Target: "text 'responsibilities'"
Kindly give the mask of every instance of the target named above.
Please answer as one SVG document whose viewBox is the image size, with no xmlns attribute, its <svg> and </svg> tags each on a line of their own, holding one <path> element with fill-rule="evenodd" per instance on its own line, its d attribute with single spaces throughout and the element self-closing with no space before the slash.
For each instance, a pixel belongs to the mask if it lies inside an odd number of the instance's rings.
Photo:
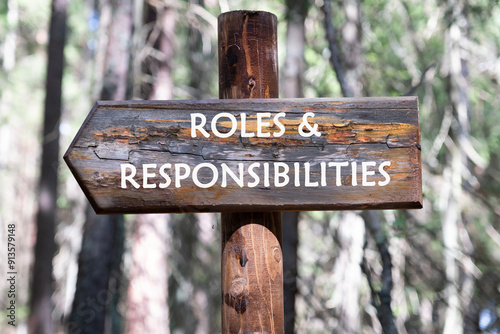
<svg viewBox="0 0 500 334">
<path fill-rule="evenodd" d="M 378 165 L 375 161 L 361 162 L 358 170 L 358 162 L 321 162 L 313 169 L 310 163 L 290 163 L 280 162 L 268 163 L 254 162 L 250 164 L 238 163 L 231 166 L 225 163 L 218 164 L 208 163 L 202 163 L 192 167 L 184 163 L 142 164 L 142 176 L 138 175 L 136 166 L 129 164 L 121 164 L 121 188 L 126 189 L 130 185 L 136 188 L 167 188 L 172 187 L 181 188 L 184 180 L 188 179 L 199 188 L 210 188 L 217 184 L 224 188 L 231 184 L 235 184 L 241 188 L 270 187 L 278 188 L 292 185 L 296 187 L 325 187 L 330 185 L 341 186 L 358 186 L 368 187 L 389 185 L 390 176 L 385 169 L 391 165 L 391 161 L 384 161 Z"/>
</svg>

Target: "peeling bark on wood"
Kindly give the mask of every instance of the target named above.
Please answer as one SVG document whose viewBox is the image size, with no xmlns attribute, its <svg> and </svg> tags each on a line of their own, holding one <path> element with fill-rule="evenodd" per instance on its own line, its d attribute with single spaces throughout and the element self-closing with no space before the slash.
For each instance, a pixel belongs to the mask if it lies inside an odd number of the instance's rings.
<svg viewBox="0 0 500 334">
<path fill-rule="evenodd" d="M 401 208 L 421 208 L 420 138 L 417 97 L 400 97 L 395 98 L 220 100 L 192 101 L 122 101 L 98 102 L 66 154 L 65 159 L 97 212 L 103 213 L 191 212 L 321 210 Z M 192 168 L 202 163 L 212 163 L 219 171 L 218 182 L 212 187 L 203 189 L 196 186 L 190 178 L 183 180 L 179 189 L 174 186 L 173 167 L 175 163 L 186 163 Z M 357 186 L 353 186 L 351 165 L 342 168 L 342 186 L 336 186 L 335 168 L 328 168 L 326 174 L 327 186 L 304 187 L 304 163 L 310 163 L 310 181 L 314 182 L 320 179 L 320 162 L 357 162 Z M 392 164 L 385 169 L 390 176 L 390 183 L 385 186 L 362 186 L 362 161 L 375 161 L 377 165 L 386 160 Z M 229 138 L 218 138 L 211 131 L 211 121 L 216 113 L 227 112 L 235 116 L 239 129 Z M 246 113 L 246 132 L 257 132 L 256 114 L 260 112 L 270 112 L 271 128 L 263 128 L 263 132 L 270 132 L 271 137 L 241 137 L 241 113 Z M 221 166 L 224 162 L 238 175 L 238 163 L 244 163 L 245 175 L 244 187 L 240 187 L 229 177 L 227 187 L 221 187 Z M 290 169 L 290 182 L 285 187 L 274 187 L 273 162 L 286 163 Z M 133 164 L 138 169 L 135 179 L 142 186 L 136 190 L 130 183 L 125 190 L 121 186 L 121 164 Z M 196 138 L 191 137 L 191 115 L 194 111 L 207 117 L 206 129 L 211 137 L 206 138 L 198 132 Z M 309 123 L 318 125 L 321 136 L 301 137 L 298 132 L 304 113 L 313 111 L 316 117 L 308 118 Z M 152 189 L 143 189 L 143 164 L 157 164 L 154 177 L 149 178 L 147 182 L 158 185 Z M 247 167 L 254 162 L 262 163 L 255 171 L 262 182 L 256 187 L 248 187 L 247 183 L 254 179 L 248 175 Z M 163 189 L 158 186 L 166 180 L 160 176 L 158 168 L 166 163 L 172 163 L 172 169 L 167 169 L 173 184 Z M 281 111 L 287 115 L 279 119 L 285 128 L 285 133 L 276 139 L 272 134 L 279 131 L 272 118 Z M 231 130 L 231 123 L 228 118 L 221 118 L 216 127 L 222 133 Z M 208 183 L 213 175 L 208 168 L 203 168 L 198 175 L 201 182 Z M 270 163 L 270 186 L 264 186 L 263 163 Z M 295 162 L 300 163 L 300 188 L 294 185 Z M 384 178 L 373 168 L 377 172 L 369 179 L 378 182 Z"/>
</svg>

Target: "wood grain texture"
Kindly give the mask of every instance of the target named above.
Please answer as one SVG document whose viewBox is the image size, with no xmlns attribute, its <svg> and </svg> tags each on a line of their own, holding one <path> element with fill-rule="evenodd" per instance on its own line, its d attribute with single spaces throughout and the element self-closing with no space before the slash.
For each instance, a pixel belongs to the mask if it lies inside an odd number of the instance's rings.
<svg viewBox="0 0 500 334">
<path fill-rule="evenodd" d="M 281 213 L 277 212 L 225 212 L 221 217 L 222 262 L 221 267 L 222 309 L 221 317 L 223 334 L 244 333 L 284 333 L 283 280 L 282 251 L 282 228 Z M 277 19 L 275 15 L 265 12 L 253 12 L 238 11 L 219 15 L 219 97 L 223 99 L 253 98 L 279 98 L 279 88 L 277 54 Z M 251 197 L 240 199 L 240 203 L 251 203 Z M 252 158 L 252 153 L 244 153 L 245 157 Z M 249 146 L 242 140 L 241 145 Z"/>
<path fill-rule="evenodd" d="M 221 14 L 218 19 L 218 45 L 219 67 L 219 98 L 223 99 L 254 98 L 279 98 L 277 39 L 277 18 L 274 14 L 257 11 L 234 11 Z"/>
<path fill-rule="evenodd" d="M 222 213 L 222 283 L 222 333 L 284 333 L 283 279 L 282 253 L 281 240 L 282 230 L 281 213 L 277 212 L 253 212 L 249 213 Z"/>
<path fill-rule="evenodd" d="M 421 182 L 420 138 L 417 97 L 400 97 L 395 98 L 319 99 L 268 99 L 181 101 L 128 101 L 98 102 L 90 114 L 64 157 L 97 213 L 200 212 L 371 209 L 392 208 L 420 208 L 422 199 Z M 147 181 L 158 185 L 164 181 L 157 168 L 166 163 L 185 163 L 193 168 L 202 163 L 212 163 L 219 171 L 218 182 L 212 187 L 203 189 L 196 186 L 190 178 L 183 180 L 179 189 L 173 183 L 166 188 L 143 189 L 143 164 L 157 164 L 156 175 Z M 280 138 L 241 137 L 241 113 L 246 113 L 246 130 L 255 132 L 257 127 L 256 114 L 265 111 L 272 115 L 268 121 L 272 124 L 274 115 L 280 112 L 287 113 L 280 121 L 287 130 Z M 310 163 L 310 181 L 320 181 L 320 162 L 357 162 L 357 186 L 352 186 L 352 172 L 350 167 L 342 168 L 342 185 L 337 187 L 335 169 L 328 167 L 326 176 L 327 186 L 304 187 L 305 176 L 304 163 Z M 390 182 L 387 186 L 362 187 L 362 161 L 374 161 L 377 165 L 384 161 L 391 161 L 391 166 L 385 169 L 390 176 Z M 221 112 L 232 113 L 238 122 L 238 130 L 229 138 L 217 138 L 210 130 L 212 117 Z M 221 187 L 221 164 L 227 164 L 237 175 L 239 162 L 244 164 L 244 186 L 240 187 L 229 177 L 227 187 Z M 322 137 L 303 137 L 297 134 L 304 112 L 313 111 L 316 117 L 308 119 L 311 124 L 317 124 Z M 200 134 L 195 138 L 191 137 L 191 112 L 206 114 L 209 139 Z M 121 164 L 133 164 L 138 169 L 135 178 L 141 187 L 137 190 L 129 184 L 126 190 L 121 187 Z M 289 185 L 282 187 L 274 187 L 273 165 L 276 161 L 289 165 Z M 253 179 L 248 173 L 248 165 L 259 162 L 261 167 L 254 169 L 261 181 L 257 187 L 247 187 Z M 200 182 L 209 183 L 213 173 L 206 167 L 199 171 Z M 220 132 L 227 132 L 232 128 L 228 118 L 221 118 L 217 125 Z M 264 186 L 263 163 L 270 163 L 270 186 Z M 293 181 L 296 162 L 300 163 L 300 186 L 296 187 Z M 377 172 L 369 179 L 378 182 L 383 177 Z M 172 168 L 167 171 L 174 182 L 175 176 Z M 276 126 L 263 132 L 278 132 Z"/>
</svg>

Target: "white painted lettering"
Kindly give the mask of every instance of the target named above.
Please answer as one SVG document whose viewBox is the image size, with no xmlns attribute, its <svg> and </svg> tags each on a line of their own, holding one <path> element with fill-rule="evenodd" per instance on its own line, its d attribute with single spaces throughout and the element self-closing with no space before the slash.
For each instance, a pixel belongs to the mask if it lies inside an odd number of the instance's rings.
<svg viewBox="0 0 500 334">
<path fill-rule="evenodd" d="M 351 164 L 352 170 L 352 179 L 351 177 L 352 186 L 357 186 L 357 164 L 356 162 L 352 162 Z"/>
<path fill-rule="evenodd" d="M 283 112 L 281 112 L 277 114 L 274 116 L 273 122 L 274 120 L 274 125 L 278 127 L 281 130 L 278 132 L 274 132 L 273 135 L 275 137 L 280 137 L 284 134 L 286 129 L 285 128 L 283 124 L 279 121 L 279 118 L 285 117 L 287 115 Z"/>
<path fill-rule="evenodd" d="M 252 182 L 248 182 L 247 186 L 250 188 L 256 187 L 260 182 L 260 178 L 259 178 L 258 174 L 255 173 L 254 168 L 258 168 L 260 167 L 260 163 L 256 162 L 249 165 L 248 170 L 249 175 L 253 177 L 254 181 Z"/>
<path fill-rule="evenodd" d="M 264 170 L 264 187 L 270 187 L 269 172 L 269 163 L 265 163 L 263 164 Z"/>
<path fill-rule="evenodd" d="M 181 183 L 180 181 L 188 178 L 190 174 L 191 170 L 189 165 L 182 163 L 178 163 L 180 164 L 175 164 L 175 186 L 176 188 L 180 188 L 181 187 Z M 182 174 L 181 175 L 181 170 L 184 169 L 184 173 Z"/>
<path fill-rule="evenodd" d="M 206 122 L 206 118 L 204 114 L 198 113 L 191 113 L 191 135 L 192 139 L 197 137 L 196 132 L 196 130 L 200 131 L 204 137 L 209 138 L 210 136 L 207 131 L 203 128 L 205 126 Z M 196 123 L 197 118 L 201 120 L 200 124 L 196 124 Z"/>
<path fill-rule="evenodd" d="M 362 185 L 365 186 L 374 186 L 376 185 L 375 181 L 367 181 L 367 176 L 370 176 L 375 174 L 375 171 L 371 170 L 368 170 L 368 167 L 372 167 L 376 166 L 376 162 L 374 161 L 369 161 L 367 162 L 362 162 Z"/>
<path fill-rule="evenodd" d="M 379 181 L 378 184 L 380 186 L 386 186 L 390 181 L 390 176 L 384 169 L 385 166 L 390 167 L 391 163 L 390 161 L 385 161 L 380 164 L 379 169 L 380 174 L 385 177 L 385 180 L 383 181 Z"/>
<path fill-rule="evenodd" d="M 256 136 L 254 132 L 246 132 L 246 115 L 245 113 L 241 113 L 241 137 L 248 138 Z"/>
<path fill-rule="evenodd" d="M 194 168 L 192 174 L 192 178 L 195 185 L 201 188 L 209 188 L 213 186 L 217 182 L 218 178 L 218 170 L 213 164 L 209 163 L 201 163 Z M 208 168 L 213 171 L 212 172 L 212 179 L 209 183 L 205 184 L 204 184 L 199 181 L 198 174 L 199 170 L 204 167 Z"/>
<path fill-rule="evenodd" d="M 300 163 L 296 162 L 294 164 L 294 186 L 296 187 L 300 187 Z"/>
<path fill-rule="evenodd" d="M 222 182 L 221 187 L 227 187 L 227 175 L 229 175 L 238 185 L 238 186 L 242 187 L 244 186 L 244 182 L 243 177 L 244 177 L 243 168 L 243 163 L 238 163 L 239 177 L 235 175 L 235 173 L 226 165 L 228 164 L 223 163 L 222 165 L 221 163 L 222 171 Z"/>
<path fill-rule="evenodd" d="M 346 178 L 350 177 L 349 185 L 356 186 L 360 185 L 364 187 L 385 186 L 392 181 L 387 169 L 391 166 L 391 161 L 384 161 L 379 164 L 375 161 L 347 162 L 348 161 L 335 162 L 324 161 L 313 163 L 313 168 L 310 162 L 293 162 L 293 168 L 290 163 L 280 162 L 266 163 L 254 162 L 247 165 L 243 162 L 230 164 L 224 163 L 217 165 L 210 163 L 201 163 L 191 167 L 187 163 L 142 164 L 142 183 L 137 183 L 137 168 L 132 164 L 121 164 L 121 188 L 126 189 L 131 185 L 137 189 L 141 188 L 150 189 L 158 188 L 162 189 L 170 187 L 181 188 L 184 182 L 186 187 L 194 186 L 204 189 L 218 185 L 225 189 L 231 182 L 241 188 L 245 187 L 252 188 L 260 186 L 268 188 L 272 185 L 276 188 L 289 187 L 293 181 L 293 187 L 327 187 L 330 181 L 333 185 L 333 178 L 329 179 L 332 172 L 337 187 L 346 185 Z M 360 181 L 356 178 L 360 174 Z M 361 164 L 358 172 L 358 163 Z M 349 163 L 351 166 L 349 176 Z M 331 173 L 329 168 L 334 168 Z M 304 183 L 301 182 L 302 174 Z"/>
<path fill-rule="evenodd" d="M 317 181 L 313 182 L 310 181 L 310 164 L 311 163 L 307 162 L 305 164 L 304 162 L 305 174 L 305 187 L 316 187 L 320 184 Z"/>
<path fill-rule="evenodd" d="M 129 181 L 136 189 L 140 188 L 140 186 L 133 178 L 136 174 L 136 168 L 134 165 L 130 164 L 121 164 L 121 188 L 126 189 L 127 187 L 126 181 Z M 128 175 L 126 175 L 127 168 L 131 170 L 131 173 Z"/>
<path fill-rule="evenodd" d="M 270 126 L 270 122 L 263 122 L 262 119 L 265 118 L 270 118 L 271 116 L 271 114 L 267 112 L 262 112 L 264 113 L 258 113 L 256 114 L 257 118 L 257 137 L 269 137 L 272 135 L 268 132 L 263 133 L 262 130 L 263 127 L 268 127 Z"/>
<path fill-rule="evenodd" d="M 223 112 L 224 113 L 219 113 L 213 117 L 211 124 L 212 128 L 212 131 L 217 137 L 222 138 L 227 138 L 233 135 L 237 129 L 238 124 L 236 119 L 235 116 L 229 113 Z M 230 118 L 229 119 L 231 123 L 231 129 L 230 131 L 225 133 L 221 132 L 217 129 L 217 123 L 219 119 L 224 117 L 226 118 Z"/>
<path fill-rule="evenodd" d="M 156 183 L 150 184 L 148 182 L 148 178 L 152 178 L 156 176 L 156 173 L 151 173 L 147 170 L 149 169 L 152 168 L 150 169 L 156 168 L 157 165 L 155 164 L 143 164 L 143 188 L 148 188 L 153 189 L 151 188 L 156 188 Z"/>
<path fill-rule="evenodd" d="M 285 163 L 280 162 L 276 162 L 275 164 L 274 162 L 274 172 L 275 170 L 274 183 L 275 187 L 282 187 L 286 186 L 289 182 L 289 178 L 288 174 L 289 170 L 289 166 Z M 283 171 L 280 171 L 280 168 L 283 168 Z M 284 179 L 281 182 L 280 179 Z"/>
<path fill-rule="evenodd" d="M 328 165 L 330 167 L 335 167 L 336 169 L 336 186 L 342 186 L 341 171 L 341 167 L 346 167 L 350 164 L 346 161 L 344 162 L 329 162 Z"/>
<path fill-rule="evenodd" d="M 322 162 L 320 163 L 321 175 L 320 174 L 321 182 L 321 186 L 324 187 L 327 185 L 326 178 L 326 162 Z"/>
<path fill-rule="evenodd" d="M 159 188 L 163 189 L 168 187 L 171 183 L 171 179 L 169 175 L 167 174 L 165 170 L 171 168 L 171 164 L 169 163 L 165 164 L 163 164 L 160 168 L 159 172 L 161 176 L 165 179 L 165 182 L 159 184 Z"/>
</svg>

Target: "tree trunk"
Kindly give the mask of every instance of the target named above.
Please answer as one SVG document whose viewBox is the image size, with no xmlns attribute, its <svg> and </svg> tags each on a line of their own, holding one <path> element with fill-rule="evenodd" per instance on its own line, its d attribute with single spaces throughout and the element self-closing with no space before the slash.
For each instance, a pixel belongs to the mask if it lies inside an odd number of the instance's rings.
<svg viewBox="0 0 500 334">
<path fill-rule="evenodd" d="M 341 212 L 339 226 L 337 230 L 339 245 L 339 252 L 336 259 L 334 272 L 338 282 L 335 288 L 342 297 L 337 298 L 336 304 L 337 308 L 336 313 L 339 320 L 339 327 L 342 333 L 351 334 L 358 333 L 360 329 L 359 289 L 361 281 L 361 271 L 358 264 L 361 263 L 365 229 L 363 222 L 360 217 L 350 212 Z M 356 91 L 357 82 L 355 77 L 346 75 L 357 64 L 353 63 L 347 64 L 345 60 L 350 57 L 359 58 L 359 54 L 354 54 L 361 49 L 351 48 L 341 48 L 337 35 L 337 30 L 333 25 L 332 11 L 330 0 L 326 0 L 323 7 L 326 35 L 329 45 L 331 61 L 344 97 L 361 96 L 360 92 Z M 350 19 L 355 16 L 352 12 L 350 16 L 346 15 L 345 27 L 349 29 L 356 29 L 356 23 Z M 349 41 L 342 40 L 343 44 L 355 43 L 354 39 L 359 36 L 354 30 L 346 34 L 342 32 L 342 38 L 345 34 L 350 37 Z M 343 51 L 354 52 L 352 54 L 344 53 Z"/>
<path fill-rule="evenodd" d="M 53 307 L 51 297 L 53 292 L 52 261 L 55 251 L 55 231 L 57 207 L 57 194 L 59 155 L 59 125 L 61 114 L 62 81 L 64 64 L 64 49 L 66 37 L 67 0 L 53 0 L 51 9 L 50 32 L 50 39 L 48 47 L 48 61 L 46 85 L 45 114 L 43 129 L 42 159 L 39 189 L 39 204 L 37 216 L 37 236 L 35 248 L 35 259 L 33 271 L 32 286 L 28 324 L 29 333 L 54 333 L 54 328 L 52 318 Z"/>
<path fill-rule="evenodd" d="M 332 22 L 331 1 L 326 0 L 323 7 L 325 18 L 325 28 L 331 54 L 331 60 L 344 97 L 362 97 L 362 85 L 360 80 L 362 57 L 361 43 L 362 39 L 361 30 L 361 3 L 357 0 L 344 0 L 343 5 L 346 19 L 341 30 L 342 44 L 338 45 L 337 32 Z M 355 264 L 357 260 L 355 255 L 364 245 L 355 242 L 358 238 L 351 234 L 353 230 L 357 230 L 357 234 L 363 235 L 368 231 L 375 240 L 382 262 L 383 269 L 382 274 L 382 288 L 378 292 L 369 281 L 372 294 L 372 302 L 377 309 L 377 316 L 385 334 L 397 333 L 391 306 L 391 293 L 393 285 L 392 276 L 392 264 L 385 235 L 376 213 L 367 211 L 363 215 L 364 221 L 364 226 L 360 225 L 358 220 L 350 214 L 341 213 L 341 220 L 338 231 L 340 240 L 347 238 L 353 238 L 351 242 L 342 245 L 339 254 L 339 260 L 351 253 L 350 258 L 355 260 L 350 265 Z M 341 308 L 340 325 L 344 333 L 356 333 L 361 329 L 353 324 L 361 321 L 358 306 L 352 304 L 352 300 L 357 299 L 359 294 L 359 287 L 361 276 L 361 270 L 351 270 L 351 274 L 345 277 L 346 282 L 343 282 L 342 291 L 350 291 L 351 295 L 345 296 Z M 339 271 L 349 270 L 349 264 L 338 266 Z M 368 277 L 370 268 L 362 266 L 362 267 Z M 348 231 L 345 226 L 349 226 Z"/>
<path fill-rule="evenodd" d="M 96 216 L 90 206 L 87 211 L 87 217 L 84 227 L 84 233 L 82 243 L 82 249 L 79 256 L 79 270 L 73 307 L 68 326 L 70 333 L 103 333 L 107 319 L 113 332 L 120 332 L 121 322 L 118 313 L 113 311 L 117 302 L 116 294 L 120 293 L 121 279 L 120 263 L 123 251 L 124 233 L 123 217 L 119 215 L 102 215 Z M 100 96 L 100 100 L 122 100 L 126 98 L 129 87 L 128 79 L 130 55 L 130 44 L 132 31 L 133 13 L 133 0 L 112 0 L 110 4 L 112 16 L 108 29 L 103 84 Z"/>
<path fill-rule="evenodd" d="M 144 214 L 136 216 L 133 226 L 133 230 L 131 250 L 132 254 L 132 264 L 130 270 L 126 307 L 126 322 L 125 333 L 133 334 L 138 333 L 170 333 L 169 326 L 168 289 L 167 260 L 169 245 L 169 235 L 168 231 L 169 215 L 162 215 Z"/>
<path fill-rule="evenodd" d="M 283 85 L 284 98 L 300 98 L 304 97 L 303 89 L 304 87 L 304 74 L 306 67 L 304 56 L 305 46 L 305 28 L 304 24 L 308 12 L 309 0 L 299 0 L 301 1 L 286 0 L 287 10 L 287 23 L 286 52 L 285 65 L 283 71 L 284 76 Z"/>
<path fill-rule="evenodd" d="M 341 30 L 342 44 L 341 51 L 343 56 L 342 61 L 344 68 L 345 81 L 348 88 L 347 92 L 343 95 L 346 97 L 361 97 L 363 93 L 362 85 L 360 80 L 362 67 L 362 61 L 363 57 L 361 44 L 362 40 L 361 15 L 361 4 L 359 0 L 343 0 L 343 4 L 346 21 L 344 23 Z"/>
<path fill-rule="evenodd" d="M 168 225 L 171 218 L 167 215 L 136 215 L 133 226 L 131 250 L 132 254 L 132 262 L 130 270 L 127 298 L 126 324 L 125 333 L 170 333 L 169 322 L 168 287 L 168 278 L 169 234 Z M 173 98 L 173 79 L 172 74 L 174 50 L 175 27 L 177 14 L 175 10 L 161 6 L 155 9 L 149 4 L 147 10 L 147 23 L 153 25 L 153 29 L 148 38 L 157 38 L 151 41 L 156 57 L 148 56 L 145 60 L 151 76 L 153 80 L 151 85 L 147 85 L 147 89 L 142 91 L 143 97 L 152 100 L 167 100 Z"/>
<path fill-rule="evenodd" d="M 112 270 L 114 261 L 113 256 L 117 253 L 115 249 L 121 247 L 123 235 L 120 235 L 120 230 L 123 230 L 123 219 L 122 215 L 106 216 L 99 216 L 95 214 L 92 208 L 88 205 L 81 250 L 78 261 L 78 273 L 77 284 L 68 329 L 68 333 L 103 333 L 106 319 L 106 312 L 113 300 L 114 296 L 120 288 L 121 282 L 121 272 L 117 270 Z M 113 286 L 108 282 L 113 281 Z"/>
<path fill-rule="evenodd" d="M 363 257 L 363 246 L 365 239 L 365 226 L 362 218 L 353 212 L 348 211 L 340 213 L 339 222 L 337 230 L 337 239 L 339 243 L 339 249 L 333 270 L 335 278 L 338 283 L 335 287 L 335 295 L 337 295 L 337 308 L 336 313 L 339 319 L 338 329 L 340 333 L 351 334 L 355 334 L 361 332 L 361 319 L 359 303 L 360 301 L 360 288 L 362 280 L 362 275 L 360 267 Z"/>
<path fill-rule="evenodd" d="M 177 13 L 175 9 L 161 6 L 155 9 L 149 4 L 147 11 L 149 24 L 154 24 L 153 29 L 149 35 L 149 39 L 156 38 L 156 40 L 149 40 L 149 43 L 153 44 L 152 53 L 154 50 L 154 54 L 146 56 L 145 64 L 152 78 L 149 88 L 141 93 L 142 97 L 152 100 L 167 100 L 172 99 L 174 85 L 172 71 L 173 67 L 174 51 L 175 27 L 177 19 Z"/>
<path fill-rule="evenodd" d="M 286 1 L 287 9 L 287 23 L 286 52 L 285 65 L 283 71 L 284 75 L 283 86 L 284 98 L 300 98 L 304 97 L 303 89 L 304 83 L 304 74 L 306 67 L 304 56 L 305 48 L 305 20 L 308 12 L 309 0 L 303 0 L 299 1 L 290 0 Z M 285 333 L 295 333 L 295 300 L 297 292 L 298 242 L 298 222 L 299 212 L 284 212 L 282 215 L 283 223 L 287 226 L 283 231 L 283 253 L 284 321 L 284 329 Z"/>
<path fill-rule="evenodd" d="M 188 65 L 191 73 L 189 80 L 189 85 L 190 95 L 195 99 L 201 99 L 211 97 L 210 91 L 213 91 L 213 81 L 217 77 L 211 78 L 212 73 L 210 70 L 213 65 L 206 60 L 207 48 L 206 44 L 208 44 L 206 36 L 209 32 L 203 31 L 204 27 L 198 16 L 192 12 L 187 14 L 192 16 L 193 23 L 189 25 L 188 29 L 187 46 L 187 55 L 189 63 Z M 191 0 L 188 2 L 192 5 L 204 6 L 204 0 Z"/>
<path fill-rule="evenodd" d="M 465 253 L 459 243 L 459 226 L 462 222 L 462 178 L 465 174 L 464 170 L 468 165 L 467 153 L 466 149 L 470 143 L 469 107 L 468 94 L 467 62 L 462 53 L 462 43 L 467 38 L 465 30 L 468 23 L 467 17 L 464 13 L 465 2 L 461 0 L 450 0 L 447 4 L 448 9 L 447 14 L 448 28 L 445 35 L 446 59 L 445 63 L 447 64 L 450 103 L 455 117 L 458 121 L 458 127 L 454 127 L 450 137 L 457 145 L 450 145 L 450 155 L 448 164 L 443 173 L 445 180 L 445 186 L 442 190 L 441 208 L 444 254 L 444 262 L 446 277 L 446 313 L 443 334 L 463 334 L 463 317 L 460 293 L 460 288 L 467 281 L 472 280 L 470 273 L 465 270 L 464 275 L 460 275 L 460 270 L 457 255 Z M 467 291 L 466 295 L 470 295 L 473 291 Z"/>
</svg>

